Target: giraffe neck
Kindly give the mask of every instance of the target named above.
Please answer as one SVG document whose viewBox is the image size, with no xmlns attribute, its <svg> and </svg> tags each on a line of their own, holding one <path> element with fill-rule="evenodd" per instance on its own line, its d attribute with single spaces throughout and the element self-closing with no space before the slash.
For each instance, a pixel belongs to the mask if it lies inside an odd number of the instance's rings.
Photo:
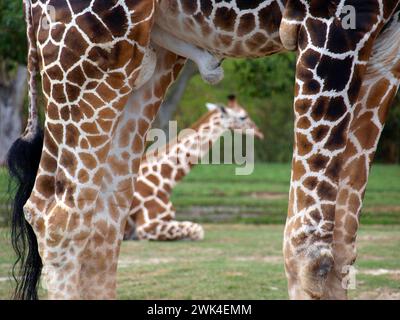
<svg viewBox="0 0 400 320">
<path fill-rule="evenodd" d="M 168 144 L 165 148 L 158 152 L 157 156 L 149 158 L 149 154 L 146 155 L 147 164 L 158 165 L 162 167 L 168 167 L 170 170 L 162 170 L 169 172 L 165 176 L 163 173 L 163 178 L 170 180 L 171 188 L 172 188 L 189 173 L 194 166 L 207 154 L 212 146 L 223 134 L 228 128 L 220 112 L 214 112 L 216 111 L 208 113 L 188 130 L 192 131 L 184 134 L 175 141 Z"/>
</svg>

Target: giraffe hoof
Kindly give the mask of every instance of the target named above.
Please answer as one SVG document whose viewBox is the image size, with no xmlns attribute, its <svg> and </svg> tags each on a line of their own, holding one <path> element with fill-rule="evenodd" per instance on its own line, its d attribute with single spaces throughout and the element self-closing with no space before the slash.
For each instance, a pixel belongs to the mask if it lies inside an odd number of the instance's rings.
<svg viewBox="0 0 400 320">
<path fill-rule="evenodd" d="M 192 231 L 191 229 L 191 234 L 190 236 L 191 240 L 196 241 L 203 240 L 204 238 L 204 230 L 202 226 L 198 224 L 195 224 L 193 227 Z"/>
<path fill-rule="evenodd" d="M 328 275 L 332 269 L 334 265 L 334 260 L 331 251 L 327 249 L 315 248 L 309 255 L 308 259 L 304 264 L 302 270 L 300 274 L 300 278 L 303 290 L 307 293 L 310 298 L 317 300 L 323 298 L 325 290 L 325 286 Z"/>
</svg>

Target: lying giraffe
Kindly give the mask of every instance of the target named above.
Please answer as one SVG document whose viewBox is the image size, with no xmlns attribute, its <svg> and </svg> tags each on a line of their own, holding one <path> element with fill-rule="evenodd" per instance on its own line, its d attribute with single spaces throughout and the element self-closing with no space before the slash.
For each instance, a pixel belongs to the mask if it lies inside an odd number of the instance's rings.
<svg viewBox="0 0 400 320">
<path fill-rule="evenodd" d="M 259 57 L 294 49 L 298 55 L 295 86 L 295 139 L 288 214 L 284 240 L 285 269 L 288 278 L 289 296 L 294 299 L 345 298 L 347 291 L 340 284 L 346 275 L 342 268 L 354 264 L 354 244 L 363 194 L 375 148 L 390 104 L 399 87 L 399 0 L 312 0 L 233 0 L 229 2 L 216 0 L 188 1 L 184 0 L 52 1 L 56 15 L 52 18 L 44 0 L 24 0 L 29 44 L 28 68 L 30 75 L 31 118 L 25 133 L 14 145 L 9 154 L 9 167 L 21 184 L 14 203 L 13 224 L 13 243 L 20 258 L 24 257 L 16 298 L 36 298 L 38 281 L 43 266 L 50 298 L 79 299 L 115 299 L 117 262 L 146 134 L 169 87 L 188 57 L 198 64 L 205 80 L 216 83 L 222 76 L 219 59 L 231 57 Z M 42 141 L 36 125 L 34 74 L 40 71 L 46 102 L 46 119 L 42 155 L 36 157 Z M 344 28 L 342 21 L 342 12 L 346 4 L 354 8 L 356 29 Z"/>
<path fill-rule="evenodd" d="M 144 155 L 139 170 L 139 175 L 136 181 L 132 207 L 125 231 L 125 239 L 154 240 L 180 240 L 184 239 L 197 240 L 203 239 L 204 231 L 201 225 L 187 221 L 175 221 L 175 210 L 170 200 L 172 190 L 191 170 L 198 161 L 206 155 L 214 143 L 228 130 L 252 134 L 261 139 L 263 135 L 248 115 L 244 108 L 240 106 L 234 96 L 229 96 L 227 106 L 207 104 L 209 112 L 191 127 L 191 132 L 184 135 L 176 141 L 172 142 L 158 152 L 152 151 Z"/>
</svg>

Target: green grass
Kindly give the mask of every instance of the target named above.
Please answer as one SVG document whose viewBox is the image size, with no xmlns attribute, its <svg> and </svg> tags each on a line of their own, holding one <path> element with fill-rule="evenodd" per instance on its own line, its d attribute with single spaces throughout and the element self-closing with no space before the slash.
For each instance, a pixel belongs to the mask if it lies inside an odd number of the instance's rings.
<svg viewBox="0 0 400 320">
<path fill-rule="evenodd" d="M 9 202 L 10 197 L 8 192 L 9 188 L 8 176 L 6 171 L 4 168 L 0 167 L 0 225 L 4 224 L 7 217 L 7 205 Z"/>
<path fill-rule="evenodd" d="M 118 275 L 118 298 L 123 299 L 287 299 L 286 279 L 284 274 L 281 249 L 282 245 L 282 226 L 274 225 L 216 224 L 205 224 L 206 240 L 199 242 L 124 242 L 122 247 Z M 400 298 L 400 226 L 394 226 L 362 226 L 359 238 L 359 255 L 356 266 L 358 271 L 356 289 L 349 292 L 352 299 L 367 298 Z M 9 298 L 12 282 L 6 278 L 13 258 L 4 229 L 0 234 L 0 299 Z M 382 268 L 385 275 L 372 275 Z"/>
<path fill-rule="evenodd" d="M 123 244 L 118 275 L 118 293 L 120 299 L 287 299 L 286 282 L 282 262 L 282 231 L 287 209 L 287 195 L 289 187 L 290 166 L 283 164 L 256 164 L 254 173 L 249 176 L 235 176 L 234 171 L 235 167 L 227 165 L 198 166 L 174 189 L 173 200 L 179 218 L 205 222 L 206 238 L 200 242 L 127 242 Z M 357 289 L 349 293 L 352 298 L 400 298 L 400 202 L 400 166 L 375 165 L 373 169 L 368 187 L 362 218 L 362 225 L 359 237 L 359 248 Z M 5 229 L 0 229 L 0 299 L 9 298 L 12 284 L 8 278 L 13 259 L 9 238 Z M 7 191 L 8 185 L 5 172 L 0 169 L 0 211 L 8 196 Z"/>
<path fill-rule="evenodd" d="M 174 190 L 172 200 L 176 208 L 179 217 L 203 222 L 222 221 L 230 222 L 271 223 L 283 224 L 285 222 L 287 207 L 287 196 L 289 188 L 290 166 L 283 164 L 261 164 L 256 164 L 253 174 L 248 176 L 235 176 L 235 166 L 227 165 L 205 165 L 196 167 Z M 362 224 L 400 224 L 400 166 L 375 165 L 372 171 L 368 186 L 362 217 Z"/>
<path fill-rule="evenodd" d="M 253 173 L 248 176 L 235 176 L 235 165 L 200 165 L 194 168 L 191 173 L 173 190 L 172 201 L 180 219 L 189 219 L 200 222 L 214 222 L 270 224 L 284 224 L 287 210 L 287 197 L 289 188 L 290 168 L 289 164 L 275 164 L 257 163 Z M 367 190 L 362 216 L 362 224 L 400 224 L 400 166 L 375 165 L 372 171 Z M 6 172 L 0 168 L 0 219 L 5 216 L 5 204 L 9 196 L 7 192 L 8 184 Z"/>
</svg>

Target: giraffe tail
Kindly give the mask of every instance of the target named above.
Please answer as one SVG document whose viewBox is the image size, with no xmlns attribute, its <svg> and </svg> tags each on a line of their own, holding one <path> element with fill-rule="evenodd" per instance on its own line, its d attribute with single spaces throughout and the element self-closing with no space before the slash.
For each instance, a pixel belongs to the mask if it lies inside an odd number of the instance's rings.
<svg viewBox="0 0 400 320">
<path fill-rule="evenodd" d="M 14 299 L 27 299 L 32 300 L 38 298 L 37 292 L 42 268 L 42 262 L 39 254 L 37 240 L 36 236 L 31 226 L 25 219 L 23 207 L 29 198 L 33 188 L 40 161 L 43 143 L 43 132 L 39 125 L 37 109 L 36 88 L 36 82 L 35 80 L 38 69 L 38 61 L 34 35 L 30 0 L 24 0 L 25 17 L 27 25 L 27 31 L 29 47 L 28 60 L 29 80 L 29 95 L 30 101 L 28 125 L 25 131 L 21 137 L 15 141 L 8 152 L 7 163 L 9 173 L 11 181 L 10 185 L 15 186 L 14 198 L 12 202 L 11 225 L 11 239 L 17 258 L 12 270 L 12 274 L 16 282 L 16 286 L 14 294 Z"/>
</svg>

